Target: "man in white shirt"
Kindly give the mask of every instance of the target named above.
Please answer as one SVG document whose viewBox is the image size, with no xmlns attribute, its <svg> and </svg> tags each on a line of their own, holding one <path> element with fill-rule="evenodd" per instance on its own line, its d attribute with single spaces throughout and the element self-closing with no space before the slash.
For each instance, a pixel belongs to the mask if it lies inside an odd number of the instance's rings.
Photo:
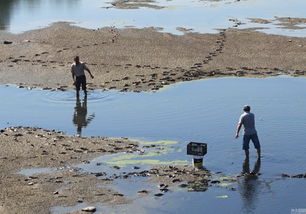
<svg viewBox="0 0 306 214">
<path fill-rule="evenodd" d="M 260 148 L 260 144 L 255 127 L 255 115 L 249 111 L 251 110 L 250 106 L 244 106 L 243 111 L 244 109 L 244 113 L 241 115 L 237 126 L 235 138 L 238 138 L 239 136 L 239 132 L 241 128 L 242 124 L 244 127 L 243 146 L 243 150 L 245 150 L 245 154 L 247 159 L 249 158 L 249 143 L 251 139 L 253 143 L 255 148 L 257 149 L 258 158 L 260 158 L 260 152 L 261 152 Z"/>
<path fill-rule="evenodd" d="M 74 59 L 75 62 L 71 65 L 71 70 L 72 76 L 76 90 L 77 96 L 79 96 L 80 87 L 82 86 L 82 90 L 84 91 L 85 96 L 87 95 L 86 84 L 86 78 L 84 70 L 88 71 L 89 75 L 90 73 L 91 78 L 94 78 L 87 66 L 82 62 L 79 60 L 79 56 L 76 56 Z"/>
</svg>

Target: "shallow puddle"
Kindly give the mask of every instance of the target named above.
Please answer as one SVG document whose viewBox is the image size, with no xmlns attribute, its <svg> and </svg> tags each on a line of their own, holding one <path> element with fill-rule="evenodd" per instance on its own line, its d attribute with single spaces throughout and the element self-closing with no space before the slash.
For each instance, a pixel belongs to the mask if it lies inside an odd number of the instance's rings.
<svg viewBox="0 0 306 214">
<path fill-rule="evenodd" d="M 53 173 L 57 170 L 49 168 L 48 168 L 34 168 L 30 169 L 24 169 L 18 172 L 20 174 L 27 176 L 31 176 L 39 174 L 48 174 Z"/>
<path fill-rule="evenodd" d="M 78 165 L 86 173 L 105 171 L 109 173 L 128 172 L 134 170 L 133 166 L 139 166 L 143 170 L 150 167 L 153 159 L 162 162 L 180 161 L 191 164 L 191 157 L 186 155 L 186 146 L 189 141 L 208 142 L 208 153 L 204 158 L 204 166 L 213 172 L 223 172 L 219 177 L 226 176 L 235 178 L 244 169 L 243 152 L 241 148 L 241 139 L 234 139 L 235 128 L 243 105 L 249 104 L 256 116 L 256 124 L 263 151 L 261 163 L 259 171 L 262 175 L 252 178 L 240 177 L 236 183 L 221 180 L 220 184 L 203 192 L 199 191 L 190 192 L 186 189 L 175 188 L 161 197 L 155 197 L 155 185 L 151 186 L 152 193 L 143 198 L 135 196 L 143 181 L 138 179 L 133 186 L 128 179 L 118 179 L 117 190 L 135 199 L 134 204 L 111 207 L 99 204 L 95 205 L 104 212 L 129 213 L 135 209 L 139 213 L 186 213 L 188 209 L 196 211 L 204 209 L 213 210 L 220 214 L 225 207 L 231 213 L 270 213 L 272 206 L 275 212 L 290 211 L 291 209 L 304 206 L 306 197 L 304 189 L 306 183 L 305 179 L 285 179 L 281 178 L 282 173 L 294 174 L 305 173 L 305 152 L 306 84 L 306 78 L 274 77 L 265 79 L 243 78 L 226 78 L 203 80 L 177 84 L 159 92 L 153 93 L 121 93 L 114 91 L 107 92 L 95 91 L 90 93 L 87 100 L 80 100 L 83 109 L 80 113 L 76 112 L 80 105 L 74 97 L 74 91 L 59 92 L 19 89 L 11 87 L 0 87 L 0 94 L 2 98 L 2 103 L 0 107 L 1 127 L 14 126 L 36 126 L 51 129 L 63 130 L 69 134 L 79 134 L 85 136 L 131 137 L 145 141 L 154 141 L 164 139 L 165 148 L 158 153 L 158 148 L 145 148 L 143 154 L 120 154 L 102 157 L 93 160 L 88 164 Z M 249 165 L 250 170 L 256 167 L 255 152 L 251 145 L 251 157 Z M 84 121 L 88 123 L 75 124 L 75 121 Z M 59 206 L 54 213 L 62 213 Z M 118 165 L 121 169 L 114 169 L 113 165 Z M 228 190 L 233 186 L 235 191 Z M 89 117 L 93 118 L 88 122 Z"/>
</svg>

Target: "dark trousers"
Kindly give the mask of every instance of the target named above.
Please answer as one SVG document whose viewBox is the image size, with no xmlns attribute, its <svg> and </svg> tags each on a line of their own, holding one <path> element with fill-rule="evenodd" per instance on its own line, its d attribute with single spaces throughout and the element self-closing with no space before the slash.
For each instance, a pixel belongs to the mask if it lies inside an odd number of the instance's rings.
<svg viewBox="0 0 306 214">
<path fill-rule="evenodd" d="M 76 77 L 76 83 L 75 81 L 76 90 L 79 91 L 81 86 L 82 86 L 82 90 L 86 91 L 86 76 L 84 75 L 82 76 Z"/>
</svg>

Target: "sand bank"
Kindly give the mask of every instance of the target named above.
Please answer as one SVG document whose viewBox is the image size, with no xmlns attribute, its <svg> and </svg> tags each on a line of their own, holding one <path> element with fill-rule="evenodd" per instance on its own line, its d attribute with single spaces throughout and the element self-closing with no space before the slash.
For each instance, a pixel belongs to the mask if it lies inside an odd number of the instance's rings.
<svg viewBox="0 0 306 214">
<path fill-rule="evenodd" d="M 84 202 L 107 202 L 111 204 L 129 203 L 129 201 L 120 194 L 107 187 L 106 184 L 112 183 L 112 180 L 106 179 L 99 179 L 97 174 L 88 174 L 80 172 L 75 168 L 66 167 L 73 164 L 85 163 L 96 157 L 105 154 L 111 154 L 121 152 L 133 152 L 138 150 L 138 144 L 123 138 L 115 139 L 111 139 L 103 137 L 82 138 L 73 136 L 68 136 L 61 132 L 25 127 L 13 127 L 1 130 L 0 137 L 0 142 L 1 146 L 0 157 L 1 168 L 0 175 L 1 180 L 0 185 L 0 213 L 47 213 L 50 208 L 54 206 L 69 206 Z M 31 168 L 48 168 L 55 171 L 40 174 L 27 176 L 19 173 L 21 169 L 27 169 Z M 96 185 L 100 185 L 99 189 Z"/>
<path fill-rule="evenodd" d="M 88 85 L 90 89 L 102 89 L 107 90 L 112 89 L 128 91 L 157 90 L 162 87 L 176 82 L 187 81 L 204 78 L 233 76 L 244 77 L 242 76 L 263 77 L 285 74 L 296 76 L 305 75 L 306 38 L 297 38 L 275 35 L 270 35 L 249 30 L 223 29 L 217 34 L 186 33 L 182 35 L 176 35 L 158 32 L 153 28 L 143 29 L 127 29 L 105 28 L 93 30 L 72 26 L 67 23 L 57 23 L 49 27 L 26 32 L 18 35 L 4 33 L 0 34 L 0 78 L 0 84 L 15 84 L 21 87 L 34 87 L 48 89 L 66 90 L 73 88 L 70 68 L 74 55 L 79 55 L 92 71 L 95 77 L 94 79 L 88 79 Z M 13 44 L 4 44 L 4 41 L 9 41 Z"/>
</svg>

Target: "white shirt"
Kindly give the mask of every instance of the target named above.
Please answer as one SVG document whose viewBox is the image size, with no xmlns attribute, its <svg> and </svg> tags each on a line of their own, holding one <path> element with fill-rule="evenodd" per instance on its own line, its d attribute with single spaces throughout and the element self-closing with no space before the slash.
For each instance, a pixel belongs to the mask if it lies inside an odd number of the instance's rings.
<svg viewBox="0 0 306 214">
<path fill-rule="evenodd" d="M 244 128 L 244 135 L 252 135 L 257 133 L 255 127 L 255 118 L 254 114 L 249 112 L 249 113 L 244 112 L 240 117 L 239 122 L 239 124 L 242 124 Z"/>
<path fill-rule="evenodd" d="M 87 69 L 88 69 L 85 64 L 86 63 L 80 62 L 77 66 L 76 63 L 73 63 L 71 66 L 71 72 L 77 77 L 82 76 L 86 75 L 85 74 L 84 70 Z"/>
</svg>

